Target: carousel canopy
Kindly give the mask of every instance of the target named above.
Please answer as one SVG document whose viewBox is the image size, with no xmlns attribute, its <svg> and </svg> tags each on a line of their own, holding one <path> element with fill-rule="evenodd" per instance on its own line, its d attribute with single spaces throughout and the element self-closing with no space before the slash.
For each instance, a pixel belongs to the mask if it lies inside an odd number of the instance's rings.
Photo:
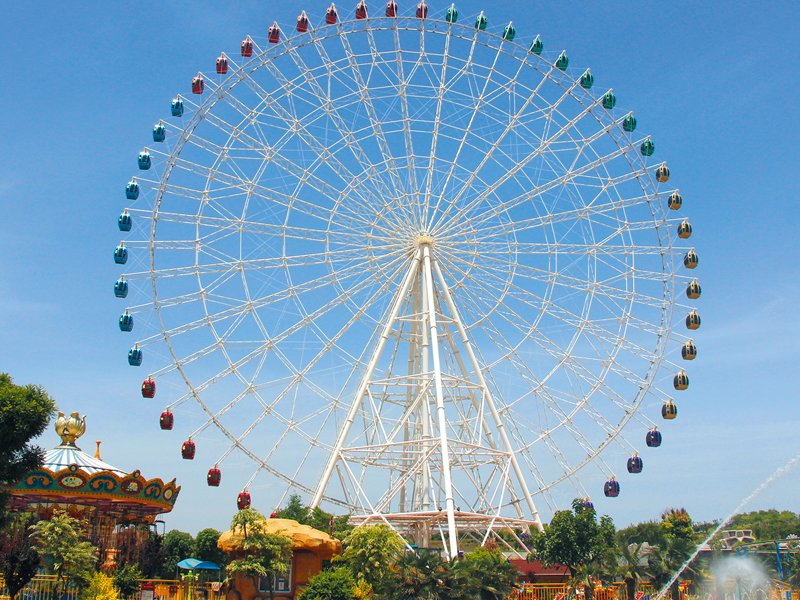
<svg viewBox="0 0 800 600">
<path fill-rule="evenodd" d="M 71 465 L 75 465 L 88 474 L 93 474 L 103 471 L 111 472 L 124 477 L 127 473 L 103 461 L 98 457 L 94 457 L 84 452 L 76 446 L 60 445 L 59 446 L 46 452 L 45 458 L 42 466 L 47 469 L 54 472 L 70 467 Z"/>
<path fill-rule="evenodd" d="M 61 438 L 60 445 L 46 453 L 43 465 L 26 473 L 18 482 L 0 484 L 0 490 L 10 493 L 12 509 L 50 511 L 60 506 L 82 514 L 89 511 L 96 516 L 118 524 L 152 523 L 157 514 L 171 512 L 180 490 L 174 479 L 167 483 L 160 479 L 145 479 L 137 469 L 129 473 L 102 461 L 99 454 L 99 441 L 96 453 L 92 456 L 82 451 L 75 442 L 85 432 L 86 419 L 74 411 L 68 418 L 61 412 L 55 422 L 55 430 Z"/>
</svg>

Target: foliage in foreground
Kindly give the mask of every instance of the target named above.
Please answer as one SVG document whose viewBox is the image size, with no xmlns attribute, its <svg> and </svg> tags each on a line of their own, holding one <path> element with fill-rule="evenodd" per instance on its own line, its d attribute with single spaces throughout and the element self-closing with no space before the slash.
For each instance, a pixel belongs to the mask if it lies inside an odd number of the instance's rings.
<svg viewBox="0 0 800 600">
<path fill-rule="evenodd" d="M 139 580 L 142 579 L 142 574 L 137 567 L 130 565 L 125 565 L 117 568 L 114 573 L 113 578 L 113 584 L 119 592 L 119 595 L 124 598 L 134 595 L 139 589 L 140 585 Z"/>
<path fill-rule="evenodd" d="M 390 571 L 398 561 L 402 555 L 405 544 L 401 537 L 392 529 L 385 524 L 363 526 L 352 530 L 343 541 L 343 553 L 336 562 L 342 562 L 350 568 L 356 581 L 363 581 L 371 587 L 379 597 L 385 593 Z"/>
<path fill-rule="evenodd" d="M 593 596 L 593 579 L 599 579 L 614 567 L 615 559 L 615 529 L 611 518 L 605 515 L 598 519 L 594 508 L 585 505 L 581 499 L 575 499 L 572 504 L 572 510 L 559 511 L 554 514 L 550 522 L 542 533 L 534 533 L 531 544 L 532 550 L 529 559 L 539 560 L 548 565 L 562 565 L 568 569 L 573 584 L 583 586 L 586 599 L 591 600 Z"/>
<path fill-rule="evenodd" d="M 342 558 L 337 560 L 337 564 L 342 565 L 321 573 L 312 579 L 309 586 L 302 596 L 301 600 L 358 600 L 371 598 L 385 600 L 461 600 L 467 598 L 478 600 L 505 600 L 510 594 L 516 581 L 517 571 L 499 552 L 480 548 L 459 559 L 448 563 L 438 552 L 425 550 L 407 551 L 394 555 L 385 564 L 376 559 L 368 576 L 376 586 L 374 590 L 366 581 L 358 570 L 370 559 L 364 560 L 365 555 L 375 559 L 377 554 L 371 551 L 353 553 L 355 563 Z M 383 525 L 364 528 L 372 531 L 351 541 L 351 548 L 357 547 L 364 538 L 368 539 L 367 547 L 373 549 L 372 542 L 384 534 Z"/>
<path fill-rule="evenodd" d="M 67 588 L 69 584 L 74 584 L 80 589 L 86 588 L 94 572 L 97 560 L 96 549 L 86 538 L 81 522 L 63 512 L 56 512 L 49 521 L 40 521 L 33 527 L 34 545 L 50 572 L 56 576 L 54 588 L 54 597 L 58 598 Z"/>
<path fill-rule="evenodd" d="M 118 595 L 112 578 L 100 572 L 95 572 L 88 580 L 86 587 L 80 592 L 80 600 L 118 600 Z"/>
<path fill-rule="evenodd" d="M 270 598 L 274 599 L 274 592 L 272 588 L 273 578 L 277 575 L 284 575 L 288 573 L 291 559 L 292 539 L 286 536 L 268 533 L 265 527 L 265 517 L 250 507 L 239 511 L 234 515 L 231 526 L 233 532 L 242 536 L 241 550 L 242 556 L 233 560 L 228 564 L 227 571 L 229 576 L 239 575 L 256 578 L 261 577 L 266 581 L 269 587 Z"/>
<path fill-rule="evenodd" d="M 311 580 L 309 585 L 300 596 L 300 600 L 356 600 L 356 581 L 351 572 L 347 567 L 342 566 L 337 568 L 321 572 Z"/>
<path fill-rule="evenodd" d="M 13 483 L 22 477 L 24 473 L 40 465 L 45 451 L 29 442 L 43 432 L 50 420 L 55 409 L 54 401 L 42 387 L 34 385 L 19 386 L 14 384 L 12 379 L 7 373 L 0 373 L 0 482 Z M 6 519 L 5 507 L 7 496 L 3 494 L 0 498 L 0 526 Z"/>
<path fill-rule="evenodd" d="M 175 578 L 178 572 L 177 564 L 182 560 L 193 556 L 195 548 L 195 542 L 191 534 L 177 530 L 171 530 L 164 535 L 162 540 L 161 549 L 163 558 L 160 573 L 161 577 L 169 579 Z"/>
<path fill-rule="evenodd" d="M 0 531 L 0 570 L 8 590 L 10 600 L 15 600 L 17 595 L 34 576 L 40 563 L 41 558 L 35 548 L 31 534 L 33 525 L 36 521 L 35 515 L 26 513 L 14 515 Z"/>
</svg>

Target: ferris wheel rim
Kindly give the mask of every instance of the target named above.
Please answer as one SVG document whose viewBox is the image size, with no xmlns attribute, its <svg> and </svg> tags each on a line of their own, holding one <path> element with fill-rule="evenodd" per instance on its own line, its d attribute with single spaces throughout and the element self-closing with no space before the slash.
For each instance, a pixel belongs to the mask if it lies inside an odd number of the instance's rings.
<svg viewBox="0 0 800 600">
<path fill-rule="evenodd" d="M 159 190 L 157 199 L 154 203 L 150 241 L 150 259 L 151 281 L 155 307 L 155 311 L 159 313 L 159 321 L 161 325 L 164 340 L 169 349 L 177 369 L 180 373 L 192 394 L 208 416 L 224 433 L 232 444 L 231 448 L 235 447 L 243 451 L 257 463 L 259 459 L 246 448 L 245 444 L 221 424 L 216 421 L 215 411 L 206 406 L 185 372 L 181 364 L 181 357 L 175 351 L 170 342 L 169 328 L 162 317 L 157 288 L 158 278 L 156 274 L 157 233 L 158 211 L 165 191 L 163 187 Z M 675 306 L 675 296 L 669 292 L 675 287 L 676 272 L 669 263 L 669 277 L 664 279 L 664 303 L 660 328 L 665 334 L 659 337 L 657 347 L 651 353 L 655 360 L 651 361 L 647 373 L 642 377 L 647 384 L 645 389 L 640 388 L 637 398 L 633 403 L 634 407 L 638 407 L 649 392 L 650 386 L 654 384 L 654 378 L 649 376 L 651 372 L 655 373 L 659 371 L 661 363 L 664 358 L 664 348 L 670 335 L 670 327 Z M 162 181 L 168 180 L 175 163 L 172 159 L 173 156 L 178 156 L 194 131 L 213 109 L 215 104 L 223 98 L 222 92 L 214 95 L 209 94 L 199 106 L 192 116 L 192 120 L 184 127 L 184 132 L 189 131 L 188 135 L 183 136 L 178 145 L 170 154 L 170 158 L 168 162 L 168 169 L 162 177 Z M 449 43 L 451 30 L 459 28 L 463 31 L 467 31 L 473 35 L 463 37 L 474 41 L 483 36 L 488 35 L 500 39 L 500 36 L 491 33 L 474 31 L 466 24 L 448 22 L 431 18 L 422 20 L 414 20 L 414 28 L 409 27 L 406 31 L 419 31 L 422 35 L 426 33 L 425 28 L 430 22 L 434 28 L 433 33 L 441 33 L 446 35 Z M 362 31 L 359 29 L 347 30 L 348 27 L 357 27 L 363 25 L 355 20 L 349 21 L 345 20 L 329 26 L 312 30 L 312 43 L 316 43 L 320 40 L 324 40 Z M 254 72 L 263 67 L 264 57 L 272 50 L 272 55 L 281 55 L 277 48 L 287 46 L 282 52 L 287 53 L 292 51 L 288 46 L 290 41 L 301 36 L 293 36 L 273 47 L 267 46 L 265 50 L 259 50 L 251 60 L 238 67 L 243 70 L 248 65 L 261 61 L 253 71 L 247 73 L 247 77 L 251 77 Z M 666 250 L 661 253 L 664 272 L 667 273 L 668 260 L 666 255 L 673 256 L 671 239 L 667 236 L 662 240 L 666 223 L 662 215 L 661 221 L 658 220 L 653 203 L 649 203 L 658 235 L 659 245 L 666 241 Z M 401 29 L 400 20 L 412 21 L 412 18 L 370 17 L 367 21 L 373 24 L 377 21 L 387 20 L 389 27 L 367 27 L 363 30 L 375 31 L 393 30 L 396 34 Z M 556 481 L 539 491 L 542 492 L 559 482 L 570 477 L 591 461 L 598 455 L 614 440 L 610 438 L 601 446 L 596 448 L 595 452 L 582 463 Z M 614 356 L 620 351 L 625 337 L 624 333 L 617 336 L 617 343 L 614 349 L 614 353 L 602 376 L 598 378 L 598 383 L 601 387 L 606 374 L 611 368 Z M 214 324 L 208 323 L 211 329 L 229 366 L 233 367 L 234 362 L 226 352 L 219 334 L 216 330 Z M 648 181 L 651 190 L 656 190 L 657 186 L 652 179 L 652 173 L 648 171 L 644 160 L 637 154 L 635 158 L 641 166 L 640 168 L 650 181 Z M 331 285 L 335 285 L 341 290 L 345 290 L 345 283 L 337 277 L 330 262 L 328 266 L 333 277 Z M 617 435 L 634 415 L 636 410 L 625 416 L 624 420 L 615 426 L 614 430 Z M 245 291 L 247 303 L 254 301 L 250 296 L 244 271 L 242 270 L 241 274 L 243 287 Z M 308 491 L 299 481 L 279 475 L 284 481 Z M 503 40 L 496 49 L 499 57 L 501 50 L 505 52 L 505 44 L 511 45 L 515 44 L 521 48 L 520 44 Z M 489 362 L 485 364 L 484 370 L 490 372 L 492 364 L 498 363 L 507 358 L 507 354 L 496 359 L 495 363 Z M 502 306 L 508 287 L 498 299 L 495 306 Z M 583 334 L 581 330 L 577 330 L 571 344 L 572 348 L 577 342 L 577 337 Z M 302 312 L 303 307 L 299 300 L 299 296 L 295 296 L 294 300 L 298 310 Z M 278 474 L 261 461 L 261 467 L 274 475 Z M 205 297 L 202 301 L 206 317 L 210 318 Z M 528 339 L 524 337 L 519 337 L 515 348 L 519 347 Z M 325 230 L 326 243 L 325 250 L 327 254 L 328 248 L 329 230 Z M 554 67 L 550 66 L 548 73 L 544 75 L 543 81 L 547 80 Z M 202 288 L 199 270 L 196 275 L 198 287 Z M 509 272 L 509 282 L 514 280 L 516 271 Z M 324 36 L 315 34 L 320 30 L 328 30 L 328 34 Z M 285 267 L 287 277 L 291 287 L 291 272 Z M 286 238 L 284 237 L 282 254 L 286 256 Z M 545 313 L 541 312 L 537 314 L 537 322 L 545 317 Z M 480 326 L 480 322 L 476 322 L 467 326 L 469 329 Z M 446 32 L 435 30 L 435 27 L 445 25 Z M 552 430 L 547 430 L 538 439 L 540 440 L 550 434 Z M 517 244 L 512 242 L 511 246 L 515 253 L 519 251 Z M 635 295 L 629 295 L 628 300 L 631 304 L 635 302 Z M 291 195 L 298 196 L 300 183 L 298 181 L 298 188 Z M 199 239 L 200 220 L 198 212 L 198 220 L 197 227 Z M 562 427 L 569 419 L 558 424 L 556 428 Z M 288 222 L 291 208 L 286 213 L 286 222 Z M 594 290 L 589 298 L 589 304 L 594 298 Z M 633 165 L 628 154 L 624 154 L 625 158 Z M 643 183 L 642 190 L 647 197 L 647 191 Z M 626 322 L 621 328 L 626 329 L 630 323 Z M 317 334 L 324 338 L 326 334 L 321 331 Z M 554 369 L 562 368 L 563 360 Z M 572 87 L 576 87 L 577 83 L 573 78 Z M 243 78 L 233 84 L 236 85 L 241 84 Z M 590 314 L 590 309 L 586 308 L 584 314 Z M 510 232 L 515 240 L 515 229 Z M 244 379 L 241 379 L 242 384 L 250 383 Z M 590 98 L 595 105 L 598 100 Z M 544 58 L 538 57 L 543 64 Z M 635 244 L 631 244 L 631 248 L 635 249 Z M 600 118 L 594 115 L 597 120 L 601 122 Z M 524 446 L 520 446 L 519 451 L 523 450 Z M 622 206 L 623 214 L 626 207 Z M 556 261 L 559 255 L 556 251 Z M 597 255 L 593 258 L 597 262 Z M 314 443 L 319 443 L 315 438 Z M 616 125 L 613 122 L 610 126 Z M 490 47 L 487 42 L 486 47 Z M 520 64 L 525 64 L 525 60 Z M 584 400 L 588 402 L 588 397 Z M 580 407 L 576 407 L 576 412 Z M 512 262 L 516 264 L 516 260 Z M 546 382 L 546 378 L 542 383 Z"/>
</svg>

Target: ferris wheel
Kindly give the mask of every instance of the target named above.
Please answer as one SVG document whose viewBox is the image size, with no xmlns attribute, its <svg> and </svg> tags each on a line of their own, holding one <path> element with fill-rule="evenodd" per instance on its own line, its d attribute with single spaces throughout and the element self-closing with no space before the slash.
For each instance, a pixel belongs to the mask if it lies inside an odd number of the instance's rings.
<svg viewBox="0 0 800 600">
<path fill-rule="evenodd" d="M 700 316 L 689 304 L 699 298 L 698 253 L 685 242 L 693 233 L 666 163 L 654 161 L 655 145 L 599 76 L 570 64 L 567 52 L 550 51 L 538 35 L 521 41 L 512 23 L 490 24 L 485 13 L 464 18 L 453 5 L 437 14 L 423 2 L 407 11 L 392 0 L 378 11 L 364 4 L 300 14 L 290 28 L 273 23 L 263 36 L 246 36 L 235 54 L 220 53 L 213 70 L 192 77 L 190 93 L 177 95 L 138 157 L 139 172 L 124 188 L 129 205 L 118 218 L 119 229 L 132 234 L 114 250 L 115 262 L 133 267 L 115 282 L 115 296 L 130 299 L 118 327 L 137 336 L 127 360 L 148 373 L 140 391 L 147 399 L 168 388 L 160 427 L 184 429 L 182 456 L 191 460 L 211 433 L 226 441 L 222 454 L 206 456 L 208 485 L 219 486 L 225 461 L 233 454 L 252 460 L 254 476 L 237 484 L 239 507 L 250 505 L 249 490 L 261 480 L 361 522 L 386 522 L 424 545 L 439 540 L 453 557 L 463 536 L 487 537 L 500 528 L 541 527 L 539 508 L 553 508 L 551 491 L 570 485 L 589 502 L 583 473 L 600 470 L 607 498 L 620 494 L 619 474 L 643 471 L 638 446 L 658 447 L 663 440 L 654 420 L 676 418 L 675 394 L 690 385 L 683 365 L 698 355 L 689 334 L 700 327 Z M 151 353 L 169 360 L 148 362 Z"/>
</svg>

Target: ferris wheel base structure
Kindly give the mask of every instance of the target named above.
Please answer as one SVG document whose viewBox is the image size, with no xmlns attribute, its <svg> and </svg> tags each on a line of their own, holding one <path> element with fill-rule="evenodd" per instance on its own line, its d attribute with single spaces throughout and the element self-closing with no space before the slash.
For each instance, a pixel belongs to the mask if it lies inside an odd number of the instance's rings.
<svg viewBox="0 0 800 600">
<path fill-rule="evenodd" d="M 525 539 L 527 532 L 532 528 L 538 528 L 541 523 L 536 521 L 485 514 L 466 512 L 456 510 L 454 515 L 460 546 L 472 544 L 482 545 L 491 538 L 504 551 L 516 552 L 520 558 L 526 557 L 529 551 Z M 408 540 L 413 540 L 414 545 L 419 548 L 427 548 L 438 546 L 435 542 L 439 532 L 448 528 L 448 515 L 443 511 L 429 511 L 427 512 L 395 513 L 376 515 L 353 516 L 348 521 L 355 526 L 368 525 L 387 524 Z M 508 535 L 493 535 L 501 531 Z"/>
<path fill-rule="evenodd" d="M 313 509 L 320 503 L 336 469 L 340 467 L 339 478 L 348 479 L 364 509 L 379 515 L 398 505 L 401 512 L 382 516 L 387 523 L 415 523 L 414 539 L 418 545 L 428 546 L 432 526 L 437 526 L 451 559 L 458 554 L 459 525 L 487 525 L 511 508 L 518 512 L 518 520 L 542 529 L 540 518 L 508 434 L 503 415 L 490 390 L 464 324 L 434 254 L 435 234 L 423 232 L 408 240 L 409 266 L 401 285 L 388 310 L 378 338 L 311 504 Z M 367 476 L 364 464 L 374 472 L 383 467 L 387 477 L 371 489 L 364 483 Z M 462 513 L 455 502 L 458 494 L 475 512 Z M 440 525 L 440 512 L 432 513 L 432 506 L 443 507 L 447 532 Z M 524 502 L 531 521 L 524 520 L 520 502 Z M 352 439 L 358 440 L 357 447 L 347 444 Z M 459 484 L 471 489 L 459 491 Z"/>
</svg>

